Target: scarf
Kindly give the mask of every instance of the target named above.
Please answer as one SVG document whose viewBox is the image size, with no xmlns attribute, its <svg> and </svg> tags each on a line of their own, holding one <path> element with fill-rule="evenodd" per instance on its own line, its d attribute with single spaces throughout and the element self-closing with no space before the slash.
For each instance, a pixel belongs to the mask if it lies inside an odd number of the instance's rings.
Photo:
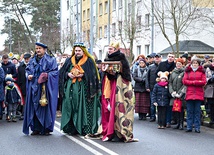
<svg viewBox="0 0 214 155">
<path fill-rule="evenodd" d="M 191 65 L 192 70 L 195 72 L 196 72 L 199 67 L 195 68 Z"/>
<path fill-rule="evenodd" d="M 83 56 L 76 65 L 75 54 L 73 57 L 72 55 L 71 61 L 74 67 L 72 68 L 70 72 L 75 76 L 76 76 L 80 74 L 83 74 L 84 72 L 84 71 L 81 66 L 87 61 L 88 58 L 84 53 Z M 75 83 L 77 79 L 76 77 L 75 77 L 72 79 L 72 83 Z M 79 83 L 82 79 L 81 77 L 78 77 L 78 78 Z"/>
<path fill-rule="evenodd" d="M 160 82 L 162 81 L 158 82 L 158 85 L 163 87 L 168 85 L 168 82 Z"/>
<path fill-rule="evenodd" d="M 146 67 L 142 68 L 143 67 L 138 66 L 138 77 L 139 77 L 143 79 L 145 78 L 143 77 L 145 77 L 147 72 L 146 71 Z"/>
</svg>

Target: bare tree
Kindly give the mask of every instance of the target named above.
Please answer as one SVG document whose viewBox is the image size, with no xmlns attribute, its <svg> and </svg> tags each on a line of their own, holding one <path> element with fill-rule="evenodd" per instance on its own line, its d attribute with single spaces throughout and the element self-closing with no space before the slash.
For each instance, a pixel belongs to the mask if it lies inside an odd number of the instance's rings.
<svg viewBox="0 0 214 155">
<path fill-rule="evenodd" d="M 150 7 L 152 7 L 154 11 L 154 17 L 156 21 L 155 22 L 159 27 L 163 35 L 166 39 L 170 45 L 171 49 L 172 49 L 173 53 L 175 53 L 178 58 L 179 54 L 179 39 L 180 35 L 188 35 L 187 29 L 193 26 L 193 22 L 200 19 L 200 11 L 198 7 L 202 1 L 199 1 L 195 0 L 192 4 L 193 0 L 161 0 L 155 1 L 149 6 L 148 5 L 150 1 L 146 0 L 145 2 L 145 6 L 146 6 L 148 10 L 152 10 Z M 173 41 L 170 37 L 171 33 L 174 34 L 174 39 Z M 174 40 L 176 45 L 176 49 L 174 49 L 173 44 Z"/>
</svg>

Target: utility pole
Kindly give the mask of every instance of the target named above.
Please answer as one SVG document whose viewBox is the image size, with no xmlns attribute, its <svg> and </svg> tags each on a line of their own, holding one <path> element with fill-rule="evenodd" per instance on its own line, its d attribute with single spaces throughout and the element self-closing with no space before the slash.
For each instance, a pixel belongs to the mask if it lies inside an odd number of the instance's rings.
<svg viewBox="0 0 214 155">
<path fill-rule="evenodd" d="M 108 0 L 108 46 L 110 43 L 110 0 Z"/>
<path fill-rule="evenodd" d="M 76 0 L 76 7 L 77 11 L 76 14 L 77 28 L 77 41 L 78 43 L 80 41 L 79 36 L 80 38 L 79 33 L 79 19 L 78 15 L 79 17 L 78 4 L 78 0 Z"/>
<path fill-rule="evenodd" d="M 151 53 L 154 53 L 154 0 L 151 0 L 151 5 L 152 13 L 151 18 L 152 16 L 151 29 Z"/>
<path fill-rule="evenodd" d="M 10 18 L 10 27 L 9 40 L 9 51 L 12 52 L 12 34 L 11 21 L 11 14 L 9 18 Z"/>
<path fill-rule="evenodd" d="M 94 36 L 93 31 L 93 25 L 94 25 L 93 21 L 94 23 L 93 18 L 93 0 L 91 0 L 90 7 L 90 54 L 94 53 L 93 52 L 93 46 L 94 42 L 92 41 L 94 41 L 93 34 Z"/>
</svg>

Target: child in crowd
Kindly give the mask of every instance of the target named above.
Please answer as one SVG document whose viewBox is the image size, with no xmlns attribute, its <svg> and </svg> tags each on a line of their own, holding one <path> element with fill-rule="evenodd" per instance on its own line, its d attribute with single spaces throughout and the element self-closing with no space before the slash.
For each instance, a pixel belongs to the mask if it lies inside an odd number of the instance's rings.
<svg viewBox="0 0 214 155">
<path fill-rule="evenodd" d="M 159 71 L 158 74 L 159 78 L 156 79 L 157 82 L 154 87 L 151 100 L 152 100 L 152 103 L 157 107 L 158 111 L 158 129 L 164 129 L 166 124 L 166 110 L 169 103 L 169 95 L 170 97 L 168 86 L 168 78 L 169 72 L 166 71 L 164 72 Z"/>
<path fill-rule="evenodd" d="M 8 115 L 9 117 L 8 122 L 12 122 L 10 121 L 16 122 L 16 111 L 18 104 L 19 102 L 20 104 L 21 99 L 20 94 L 18 92 L 17 88 L 14 84 L 14 79 L 13 81 L 12 76 L 8 75 L 7 75 L 5 79 L 6 84 L 5 91 L 5 104 L 9 110 L 8 109 L 9 114 Z"/>
</svg>

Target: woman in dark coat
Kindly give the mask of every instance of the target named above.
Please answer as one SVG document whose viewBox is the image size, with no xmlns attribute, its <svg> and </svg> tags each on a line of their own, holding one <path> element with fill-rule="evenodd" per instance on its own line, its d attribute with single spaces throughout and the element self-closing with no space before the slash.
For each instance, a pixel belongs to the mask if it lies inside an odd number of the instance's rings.
<svg viewBox="0 0 214 155">
<path fill-rule="evenodd" d="M 192 129 L 194 123 L 195 131 L 196 133 L 200 133 L 200 117 L 201 111 L 200 107 L 202 103 L 204 100 L 204 87 L 206 83 L 206 77 L 205 72 L 203 68 L 200 64 L 200 59 L 195 56 L 193 56 L 191 60 L 191 61 L 190 65 L 186 68 L 183 80 L 182 80 L 184 85 L 187 87 L 186 92 L 186 98 L 185 98 L 187 105 L 187 128 L 186 132 L 192 132 Z"/>
<path fill-rule="evenodd" d="M 139 63 L 138 67 L 135 70 L 133 76 L 134 81 L 135 79 L 135 84 L 134 88 L 136 104 L 135 105 L 135 113 L 138 113 L 139 115 L 139 120 L 146 120 L 146 114 L 149 113 L 150 109 L 150 99 L 149 92 L 147 92 L 145 86 L 145 82 L 147 70 L 146 62 L 145 59 L 141 59 L 140 58 Z"/>
<path fill-rule="evenodd" d="M 175 127 L 175 129 L 179 129 L 181 130 L 183 129 L 184 111 L 184 100 L 182 99 L 183 93 L 182 89 L 183 90 L 185 86 L 183 85 L 182 81 L 184 74 L 184 67 L 183 69 L 184 62 L 182 58 L 178 58 L 177 60 L 176 58 L 176 68 L 173 70 L 169 79 L 169 93 L 171 94 L 172 98 L 170 100 L 170 106 L 173 106 L 173 103 L 176 98 L 181 98 L 183 105 L 182 103 L 182 108 L 181 112 L 174 112 L 174 114 L 177 124 Z"/>
<path fill-rule="evenodd" d="M 210 124 L 214 124 L 214 58 L 212 62 L 207 68 L 206 71 L 206 75 L 207 85 L 205 87 L 205 95 L 204 95 L 206 99 L 208 105 L 210 105 Z"/>
</svg>

